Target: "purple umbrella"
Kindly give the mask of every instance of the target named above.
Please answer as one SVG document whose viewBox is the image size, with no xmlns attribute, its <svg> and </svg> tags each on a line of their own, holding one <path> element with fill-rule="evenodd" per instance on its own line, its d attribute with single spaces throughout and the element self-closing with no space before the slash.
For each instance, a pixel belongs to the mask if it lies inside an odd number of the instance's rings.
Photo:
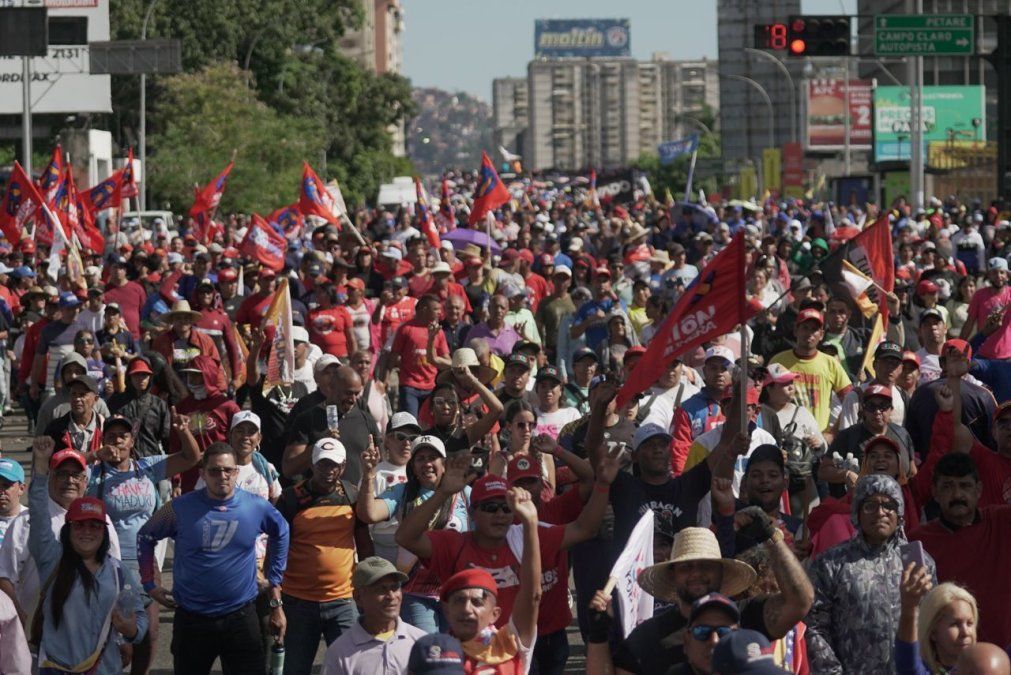
<svg viewBox="0 0 1011 675">
<path fill-rule="evenodd" d="M 446 234 L 440 235 L 441 239 L 451 241 L 455 250 L 461 250 L 469 244 L 473 244 L 483 249 L 490 247 L 492 253 L 497 254 L 501 252 L 501 247 L 491 240 L 484 231 L 466 228 L 457 228 Z"/>
</svg>

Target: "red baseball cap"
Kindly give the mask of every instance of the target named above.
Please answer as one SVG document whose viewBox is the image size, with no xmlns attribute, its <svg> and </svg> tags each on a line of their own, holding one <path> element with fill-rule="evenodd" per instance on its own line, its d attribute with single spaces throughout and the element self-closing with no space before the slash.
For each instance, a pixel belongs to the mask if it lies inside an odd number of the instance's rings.
<svg viewBox="0 0 1011 675">
<path fill-rule="evenodd" d="M 472 506 L 491 499 L 501 498 L 505 498 L 508 490 L 508 486 L 505 480 L 501 477 L 496 475 L 488 474 L 479 479 L 473 484 L 472 488 L 470 502 Z"/>
<path fill-rule="evenodd" d="M 258 272 L 260 279 L 269 279 L 276 278 L 277 274 L 274 270 L 268 267 L 261 267 Z"/>
<path fill-rule="evenodd" d="M 554 266 L 554 257 L 551 255 L 546 253 L 541 255 L 541 266 Z"/>
<path fill-rule="evenodd" d="M 510 261 L 514 261 L 520 257 L 519 251 L 516 249 L 510 249 L 512 248 L 504 250 L 501 256 L 502 262 Z"/>
<path fill-rule="evenodd" d="M 917 294 L 926 294 L 939 292 L 940 288 L 936 283 L 929 279 L 923 279 L 917 285 Z"/>
<path fill-rule="evenodd" d="M 813 320 L 818 322 L 822 327 L 824 324 L 824 318 L 822 312 L 815 308 L 810 308 L 802 310 L 798 315 L 796 322 L 798 324 L 805 322 L 803 321 Z"/>
<path fill-rule="evenodd" d="M 767 372 L 763 382 L 764 387 L 770 384 L 777 384 L 781 385 L 791 383 L 796 379 L 797 374 L 791 371 L 781 364 L 773 363 L 767 367 Z"/>
<path fill-rule="evenodd" d="M 468 267 L 481 267 L 483 264 L 483 260 L 478 257 L 470 257 L 465 259 L 464 264 Z"/>
<path fill-rule="evenodd" d="M 879 384 L 872 384 L 865 389 L 863 396 L 864 400 L 874 397 L 881 397 L 886 398 L 891 402 L 893 395 L 891 387 Z"/>
<path fill-rule="evenodd" d="M 232 268 L 224 268 L 218 271 L 218 282 L 227 282 L 236 281 L 238 277 L 237 272 Z"/>
<path fill-rule="evenodd" d="M 749 387 L 746 396 L 746 403 L 749 405 L 758 405 L 759 403 L 760 393 L 758 389 L 754 387 Z M 732 399 L 733 395 L 733 384 L 724 390 L 720 401 L 726 401 Z"/>
<path fill-rule="evenodd" d="M 151 283 L 157 284 L 161 282 L 161 274 L 157 272 L 153 272 L 146 276 L 146 280 Z"/>
<path fill-rule="evenodd" d="M 610 278 L 612 276 L 610 271 L 606 266 L 602 266 L 594 269 L 594 277 L 599 277 L 604 276 Z"/>
<path fill-rule="evenodd" d="M 72 461 L 79 465 L 83 471 L 88 467 L 84 455 L 71 448 L 68 448 L 57 452 L 50 458 L 50 469 L 55 470 L 61 464 L 66 461 Z"/>
<path fill-rule="evenodd" d="M 518 259 L 525 261 L 531 264 L 534 262 L 534 254 L 528 249 L 521 249 L 518 254 Z"/>
<path fill-rule="evenodd" d="M 907 350 L 902 353 L 902 362 L 911 362 L 915 363 L 919 367 L 921 364 L 921 360 L 914 351 Z"/>
<path fill-rule="evenodd" d="M 138 357 L 133 359 L 128 365 L 127 374 L 129 375 L 139 373 L 153 374 L 153 371 L 146 360 Z"/>
<path fill-rule="evenodd" d="M 497 597 L 498 589 L 497 584 L 489 572 L 482 568 L 469 568 L 456 573 L 449 577 L 442 585 L 440 593 L 440 600 L 445 601 L 453 593 L 459 590 L 473 588 L 485 590 Z"/>
<path fill-rule="evenodd" d="M 104 523 L 106 519 L 106 513 L 104 504 L 101 500 L 94 497 L 80 497 L 71 502 L 65 518 L 66 522 L 78 522 L 92 520 Z"/>
<path fill-rule="evenodd" d="M 361 291 L 365 291 L 365 285 L 364 281 L 360 278 L 355 277 L 350 279 L 346 283 L 347 287 L 356 289 Z"/>
<path fill-rule="evenodd" d="M 953 349 L 961 353 L 965 353 L 968 359 L 972 359 L 972 353 L 971 346 L 964 340 L 955 338 L 957 339 L 950 339 L 943 343 L 940 353 L 943 357 L 948 351 Z"/>
<path fill-rule="evenodd" d="M 542 475 L 539 463 L 526 455 L 518 455 L 511 460 L 508 465 L 506 474 L 510 485 L 514 485 L 517 480 L 531 477 L 541 479 Z"/>
<path fill-rule="evenodd" d="M 646 348 L 640 345 L 627 348 L 623 359 L 626 364 L 630 357 L 631 358 L 639 357 L 646 353 Z"/>
</svg>

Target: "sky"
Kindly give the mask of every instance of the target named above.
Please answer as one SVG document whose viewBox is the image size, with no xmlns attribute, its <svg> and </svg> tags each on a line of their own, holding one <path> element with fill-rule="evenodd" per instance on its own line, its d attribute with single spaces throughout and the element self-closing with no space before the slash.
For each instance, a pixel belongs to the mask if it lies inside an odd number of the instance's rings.
<svg viewBox="0 0 1011 675">
<path fill-rule="evenodd" d="M 534 21 L 541 18 L 630 18 L 632 57 L 647 61 L 654 52 L 666 52 L 671 59 L 717 58 L 716 0 L 626 0 L 617 3 L 612 0 L 402 0 L 406 23 L 404 38 L 404 73 L 416 86 L 468 92 L 490 103 L 492 80 L 498 77 L 526 75 L 526 65 L 533 55 Z M 816 14 L 840 13 L 842 6 L 849 13 L 856 13 L 856 0 L 802 0 L 802 12 Z"/>
</svg>

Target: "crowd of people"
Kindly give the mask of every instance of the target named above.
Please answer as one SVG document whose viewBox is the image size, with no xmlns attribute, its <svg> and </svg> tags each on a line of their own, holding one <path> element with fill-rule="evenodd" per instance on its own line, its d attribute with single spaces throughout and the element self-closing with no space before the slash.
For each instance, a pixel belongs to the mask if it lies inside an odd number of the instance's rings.
<svg viewBox="0 0 1011 675">
<path fill-rule="evenodd" d="M 342 227 L 310 220 L 288 233 L 284 269 L 276 270 L 239 252 L 249 220 L 233 215 L 209 242 L 189 230 L 106 221 L 107 251 L 85 252 L 79 273 L 30 239 L 0 245 L 0 335 L 7 354 L 0 377 L 0 410 L 25 414 L 33 437 L 31 466 L 0 457 L 0 673 L 147 673 L 159 639 L 159 616 L 171 609 L 174 671 L 206 674 L 219 658 L 225 673 L 268 673 L 306 674 L 325 643 L 324 673 L 566 673 L 575 624 L 586 647 L 586 672 L 659 674 L 1008 673 L 1011 620 L 1003 563 L 1011 559 L 1011 225 L 1001 207 L 934 199 L 922 210 L 900 200 L 885 209 L 803 201 L 669 205 L 644 194 L 631 204 L 598 203 L 583 190 L 526 182 L 513 184 L 514 199 L 469 229 L 466 199 L 438 209 L 439 240 L 411 209 L 358 209 Z M 619 407 L 618 391 L 665 330 L 665 320 L 711 260 L 734 240 L 746 246 L 746 297 L 762 310 L 736 330 L 673 358 L 649 388 Z M 895 290 L 876 289 L 888 324 L 874 331 L 878 315 L 824 272 L 850 238 L 883 219 L 893 239 Z M 646 512 L 653 511 L 652 560 L 641 560 L 635 585 L 653 601 L 647 617 L 618 610 L 630 590 L 607 581 Z M 269 319 L 279 292 L 291 298 L 291 328 Z M 294 348 L 286 380 L 276 379 L 282 352 Z M 476 177 L 457 175 L 457 192 L 470 195 Z"/>
</svg>

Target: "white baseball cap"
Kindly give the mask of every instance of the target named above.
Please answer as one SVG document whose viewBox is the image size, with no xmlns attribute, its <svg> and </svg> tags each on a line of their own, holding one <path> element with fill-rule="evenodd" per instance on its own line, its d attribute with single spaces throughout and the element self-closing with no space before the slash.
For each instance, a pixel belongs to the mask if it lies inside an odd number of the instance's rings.
<svg viewBox="0 0 1011 675">
<path fill-rule="evenodd" d="M 309 336 L 308 332 L 305 327 L 299 326 L 292 326 L 292 338 L 294 342 L 300 342 L 309 343 Z"/>
<path fill-rule="evenodd" d="M 443 261 L 438 262 L 432 267 L 431 272 L 433 274 L 452 274 L 452 270 L 449 264 Z"/>
<path fill-rule="evenodd" d="M 257 414 L 251 411 L 244 410 L 234 414 L 230 424 L 230 430 L 235 428 L 240 424 L 246 422 L 252 423 L 258 430 L 261 429 L 261 419 Z"/>
<path fill-rule="evenodd" d="M 707 361 L 711 358 L 722 358 L 730 364 L 733 364 L 735 360 L 733 353 L 729 348 L 722 346 L 713 346 L 706 350 L 705 355 L 705 360 Z"/>
<path fill-rule="evenodd" d="M 314 445 L 312 451 L 312 463 L 314 465 L 323 459 L 327 459 L 339 465 L 346 463 L 347 454 L 344 445 L 338 440 L 328 437 L 318 440 Z"/>
<path fill-rule="evenodd" d="M 421 429 L 420 425 L 414 415 L 408 412 L 401 411 L 394 414 L 389 420 L 387 430 L 390 432 L 406 427 L 411 427 L 420 431 Z"/>
<path fill-rule="evenodd" d="M 423 435 L 416 438 L 413 442 L 411 448 L 412 454 L 416 452 L 422 447 L 429 447 L 434 448 L 444 459 L 447 455 L 443 441 L 434 435 Z"/>
<path fill-rule="evenodd" d="M 320 374 L 328 367 L 332 365 L 341 365 L 340 361 L 337 357 L 330 354 L 324 354 L 316 360 L 313 369 L 315 374 Z"/>
<path fill-rule="evenodd" d="M 567 276 L 572 278 L 572 272 L 570 268 L 564 264 L 556 265 L 554 268 L 553 274 L 557 276 L 559 274 Z"/>
</svg>

